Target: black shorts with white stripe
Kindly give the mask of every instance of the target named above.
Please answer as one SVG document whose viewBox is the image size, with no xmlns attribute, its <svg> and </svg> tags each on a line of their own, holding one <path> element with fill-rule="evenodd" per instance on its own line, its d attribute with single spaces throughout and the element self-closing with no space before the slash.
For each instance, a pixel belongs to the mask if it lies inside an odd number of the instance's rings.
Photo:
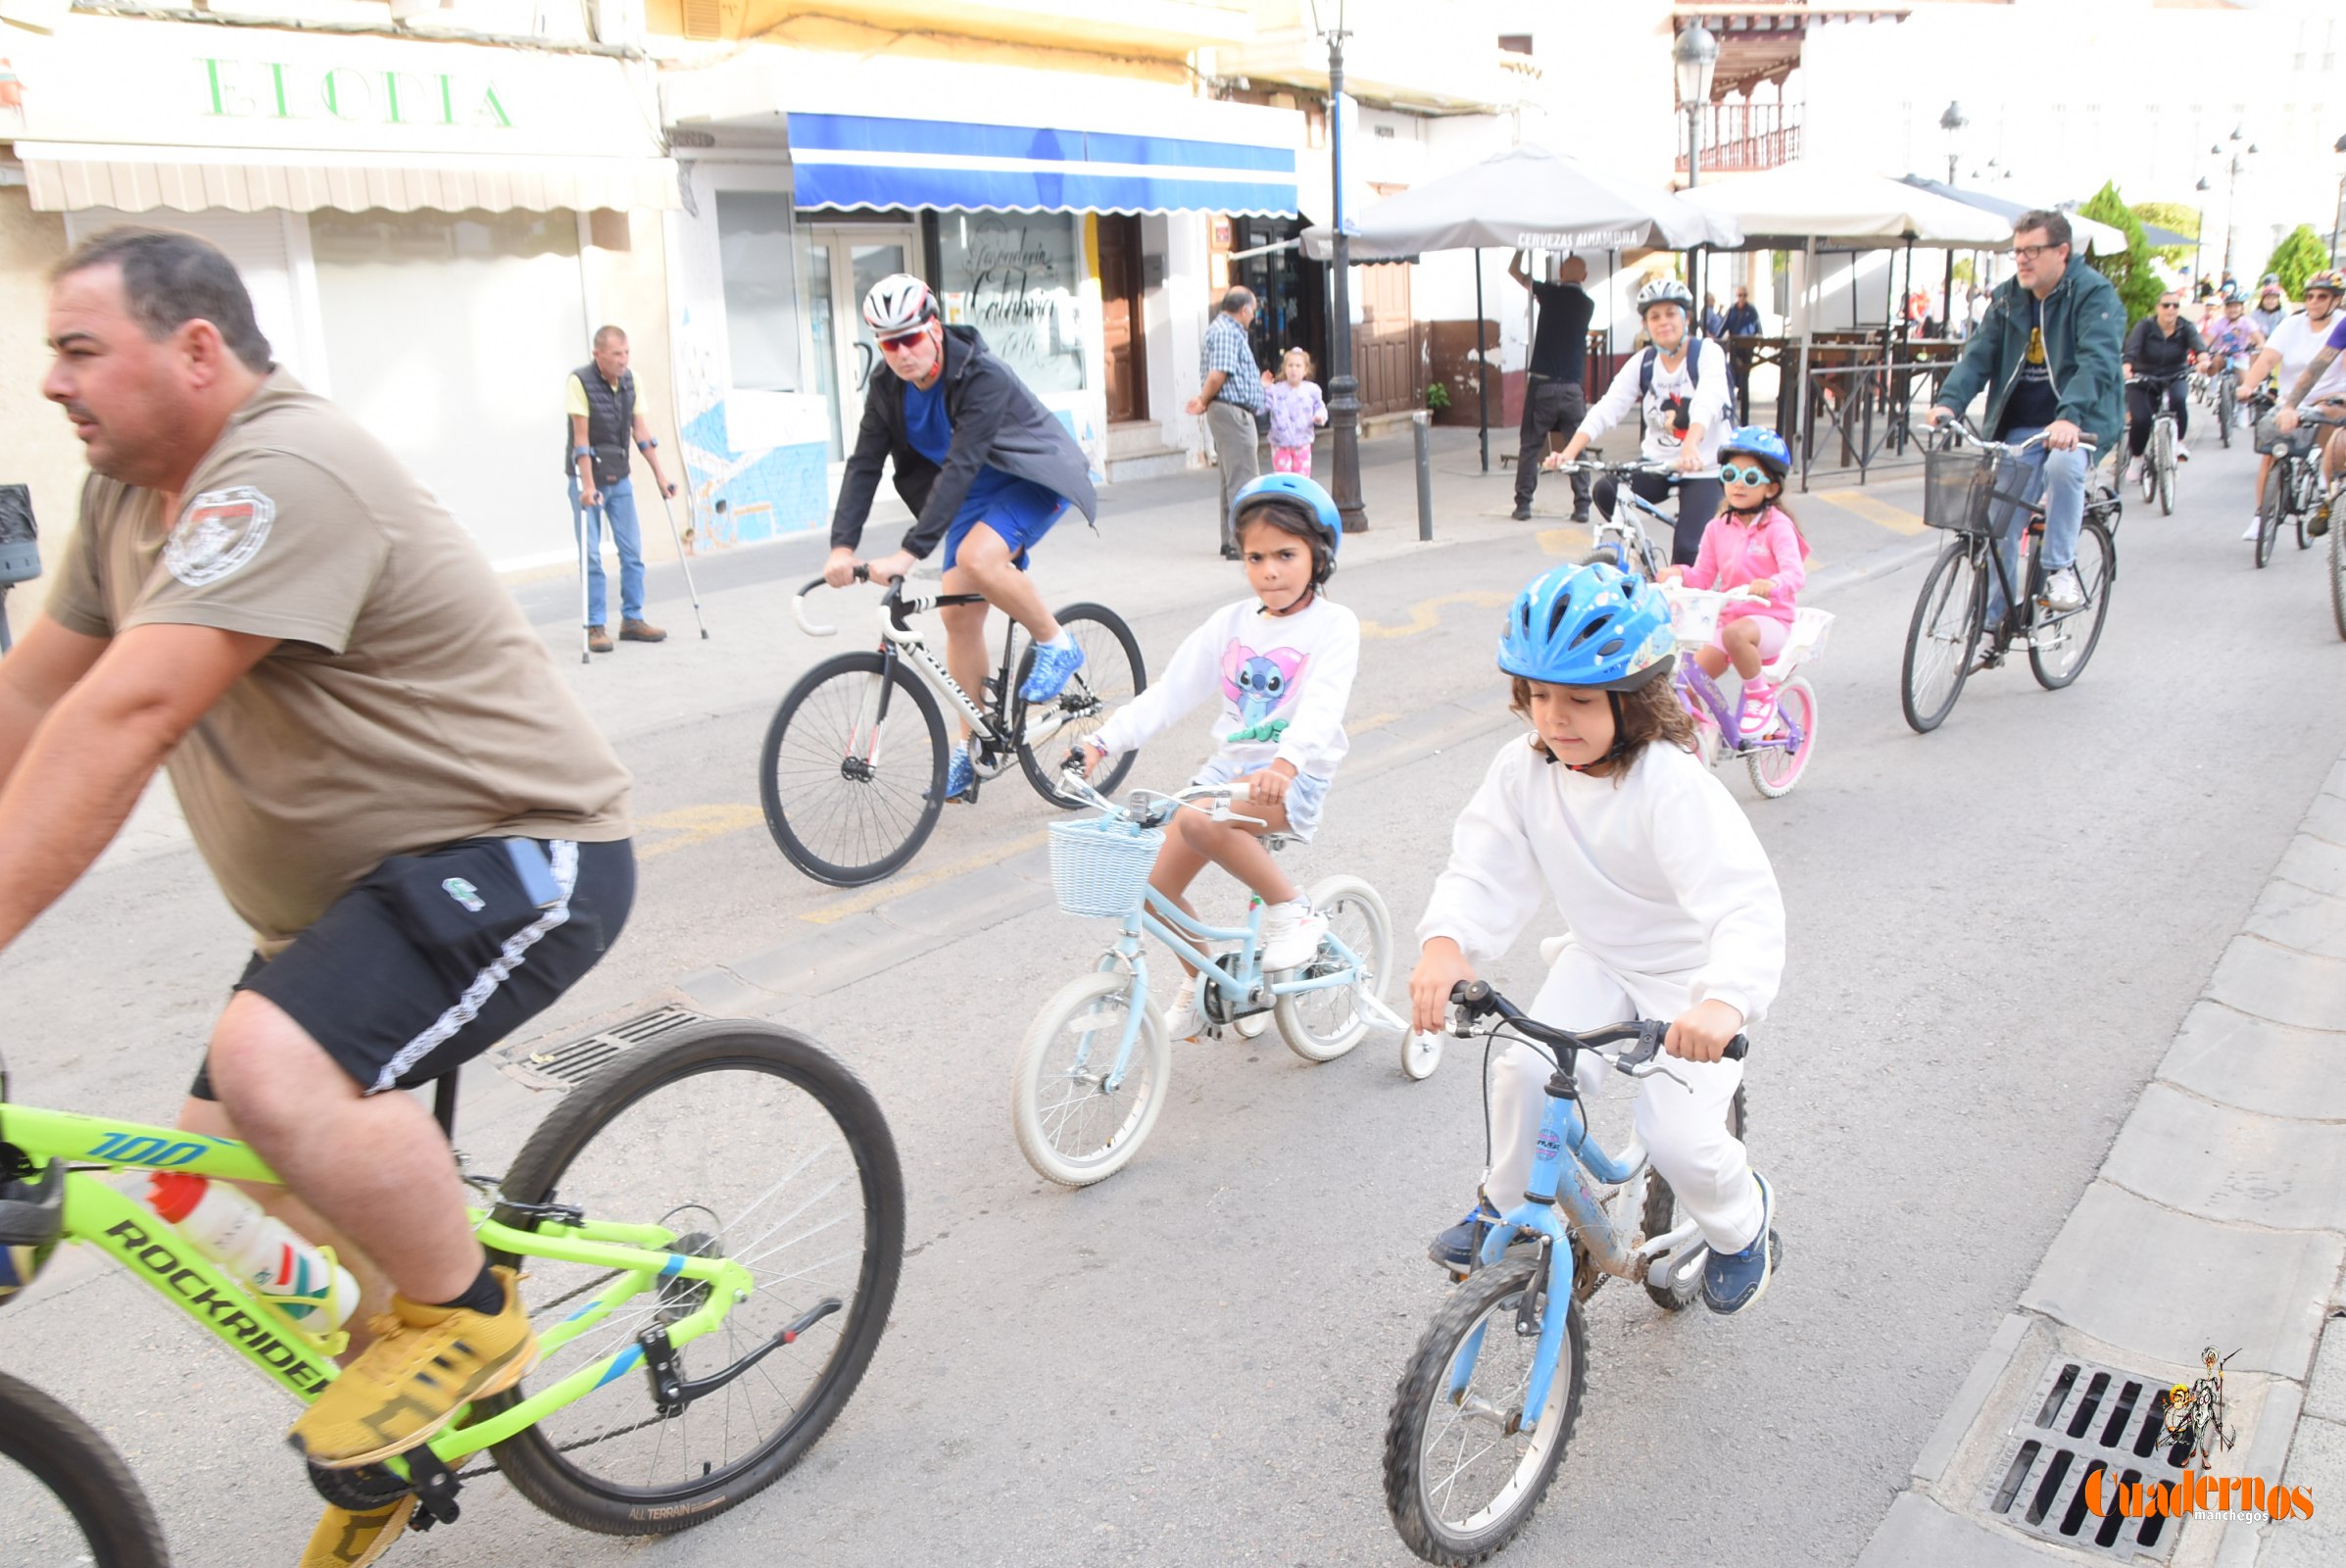
<svg viewBox="0 0 2346 1568">
<path fill-rule="evenodd" d="M 421 930 L 395 878 L 378 874 L 362 880 L 272 960 L 254 955 L 235 987 L 266 997 L 298 1023 L 367 1093 L 417 1086 L 443 1075 L 501 1041 L 553 1004 L 596 963 L 626 923 L 636 888 L 632 842 L 582 843 L 541 840 L 561 900 L 549 906 L 524 906 L 516 928 L 448 939 L 447 932 Z M 504 841 L 485 838 L 428 853 L 434 875 L 448 871 L 452 899 L 486 889 L 511 861 Z M 200 1068 L 189 1093 L 197 1099 L 215 1100 L 207 1070 Z"/>
</svg>

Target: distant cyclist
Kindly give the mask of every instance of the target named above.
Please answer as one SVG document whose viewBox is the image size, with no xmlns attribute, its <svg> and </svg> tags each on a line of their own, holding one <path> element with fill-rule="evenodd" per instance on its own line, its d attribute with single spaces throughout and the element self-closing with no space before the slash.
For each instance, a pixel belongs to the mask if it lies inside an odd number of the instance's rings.
<svg viewBox="0 0 2346 1568">
<path fill-rule="evenodd" d="M 970 326 L 943 324 L 931 289 L 918 278 L 899 272 L 875 284 L 863 300 L 863 318 L 877 339 L 883 363 L 873 371 L 855 447 L 849 457 L 833 520 L 825 580 L 835 587 L 850 584 L 884 460 L 893 464 L 897 493 L 917 515 L 896 552 L 868 564 L 872 582 L 895 581 L 943 543 L 944 590 L 949 593 L 979 593 L 1020 624 L 1036 642 L 1033 666 L 1019 696 L 1032 703 L 1055 699 L 1084 662 L 1081 650 L 1052 615 L 1026 573 L 1030 552 L 1071 505 L 1095 519 L 1098 504 L 1086 458 L 1066 429 Z M 981 694 L 989 670 L 984 633 L 987 604 L 944 608 L 949 671 L 965 693 Z M 966 723 L 951 760 L 945 798 L 966 799 L 974 783 Z"/>
<path fill-rule="evenodd" d="M 2268 339 L 2293 314 L 2276 273 L 2266 273 L 2260 281 L 2257 302 L 2249 314 L 2250 318 Z"/>
<path fill-rule="evenodd" d="M 2250 389 L 2244 375 L 2255 354 L 2265 344 L 2264 332 L 2248 318 L 2245 301 L 2236 291 L 2226 295 L 2222 302 L 2220 315 L 2205 334 L 2207 346 L 2206 370 L 2210 375 L 2219 374 L 2227 365 L 2240 379 L 2238 393 L 2243 399 Z"/>
<path fill-rule="evenodd" d="M 2128 480 L 2139 477 L 2159 404 L 2163 401 L 2176 421 L 2175 460 L 2187 463 L 2188 453 L 2182 439 L 2188 428 L 2186 389 L 2188 372 L 2194 357 L 2207 353 L 2207 346 L 2194 326 L 2182 318 L 2182 294 L 2172 290 L 2159 299 L 2154 314 L 2136 324 L 2126 342 L 2122 369 L 2129 382 L 2138 377 L 2153 385 L 2128 387 L 2128 442 L 2131 465 Z"/>
<path fill-rule="evenodd" d="M 2279 372 L 2282 403 L 2258 425 L 2257 445 L 2262 456 L 2257 473 L 2255 497 L 2260 498 L 2274 450 L 2286 444 L 2301 453 L 2313 448 L 2312 432 L 2299 429 L 2300 416 L 2307 408 L 2346 395 L 2346 366 L 2333 362 L 2317 373 L 2313 364 L 2325 349 L 2341 318 L 2340 298 L 2346 282 L 2338 271 L 2314 273 L 2304 284 L 2304 311 L 2287 318 L 2269 338 L 2249 368 L 2249 384 L 2259 384 L 2268 373 Z M 2262 524 L 2254 509 L 2243 539 L 2255 538 Z M 2280 421 L 2284 411 L 2290 416 L 2286 425 Z"/>
<path fill-rule="evenodd" d="M 1592 406 L 1562 453 L 1547 461 L 1550 466 L 1571 463 L 1637 407 L 1642 415 L 1641 455 L 1650 462 L 1677 469 L 1682 477 L 1671 560 L 1682 567 L 1694 564 L 1704 528 L 1720 509 L 1723 488 L 1717 476 L 1718 452 L 1732 422 L 1733 385 L 1726 351 L 1714 340 L 1695 338 L 1689 330 L 1692 296 L 1684 284 L 1671 277 L 1648 283 L 1637 295 L 1638 312 L 1653 344 L 1622 365 L 1603 398 Z M 1656 504 L 1668 493 L 1668 482 L 1658 476 L 1640 475 L 1632 480 L 1635 493 Z M 1612 516 L 1618 492 L 1608 479 L 1597 484 L 1593 497 L 1599 510 Z"/>
<path fill-rule="evenodd" d="M 2329 334 L 2295 380 L 2284 385 L 2279 406 L 2273 416 L 2274 428 L 2284 436 L 2293 436 L 2302 422 L 2302 412 L 2318 407 L 2331 416 L 2346 410 L 2346 368 L 2340 368 L 2341 351 L 2346 349 L 2346 311 L 2338 310 L 2336 301 L 2346 288 L 2346 274 L 2334 270 L 2309 277 L 2305 290 L 2310 306 L 2318 293 L 2331 299 Z M 2322 442 L 2323 479 L 2328 482 L 2346 467 L 2346 426 L 2331 426 Z M 2333 520 L 2326 497 L 2308 523 L 2308 534 L 2317 537 L 2326 534 Z"/>
</svg>

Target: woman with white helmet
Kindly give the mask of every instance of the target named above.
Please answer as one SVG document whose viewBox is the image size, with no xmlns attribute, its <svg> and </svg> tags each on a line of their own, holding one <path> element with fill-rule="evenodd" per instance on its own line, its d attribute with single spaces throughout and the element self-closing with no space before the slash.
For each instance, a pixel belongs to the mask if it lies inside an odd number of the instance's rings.
<svg viewBox="0 0 2346 1568">
<path fill-rule="evenodd" d="M 1690 565 L 1695 562 L 1703 529 L 1719 511 L 1723 491 L 1716 475 L 1719 446 L 1732 422 L 1733 385 L 1726 353 L 1716 341 L 1694 337 L 1688 329 L 1693 297 L 1682 282 L 1667 276 L 1646 284 L 1639 292 L 1637 305 L 1652 345 L 1624 363 L 1603 398 L 1592 406 L 1563 452 L 1544 465 L 1554 468 L 1578 460 L 1588 447 L 1639 408 L 1642 418 L 1641 455 L 1649 462 L 1677 469 L 1680 475 L 1678 521 L 1671 553 L 1676 564 Z M 1660 475 L 1640 475 L 1632 482 L 1637 494 L 1658 505 L 1671 486 Z M 1616 498 L 1610 481 L 1599 481 L 1593 495 L 1598 507 L 1610 516 Z"/>
<path fill-rule="evenodd" d="M 877 341 L 882 362 L 869 380 L 862 419 L 843 475 L 824 576 L 835 587 L 853 582 L 862 531 L 885 461 L 893 464 L 897 492 L 917 516 L 894 553 L 867 565 L 871 582 L 900 578 L 942 542 L 946 593 L 982 593 L 988 604 L 944 607 L 949 670 L 964 692 L 982 692 L 989 668 L 984 630 L 989 605 L 1000 608 L 1026 629 L 1036 644 L 1033 667 L 1019 694 L 1030 703 L 1055 699 L 1084 660 L 1027 576 L 1028 554 L 1071 505 L 1093 519 L 1098 506 L 1087 460 L 1064 426 L 987 346 L 975 327 L 942 323 L 933 293 L 921 279 L 901 272 L 882 279 L 865 296 L 862 315 Z M 965 731 L 949 764 L 946 799 L 964 798 L 975 781 Z"/>
</svg>

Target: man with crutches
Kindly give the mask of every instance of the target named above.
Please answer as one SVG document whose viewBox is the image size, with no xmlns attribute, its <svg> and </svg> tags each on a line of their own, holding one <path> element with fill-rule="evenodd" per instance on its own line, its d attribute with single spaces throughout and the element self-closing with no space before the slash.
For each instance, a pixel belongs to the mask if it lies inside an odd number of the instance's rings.
<svg viewBox="0 0 2346 1568">
<path fill-rule="evenodd" d="M 585 650 L 610 654 L 615 646 L 607 621 L 606 587 L 601 556 L 600 527 L 607 520 L 620 560 L 621 640 L 651 643 L 663 641 L 667 633 L 642 619 L 645 574 L 631 478 L 630 442 L 649 459 L 662 502 L 677 493 L 677 485 L 664 474 L 657 441 L 637 404 L 626 334 L 615 325 L 604 325 L 594 335 L 592 360 L 569 374 L 565 390 L 568 436 L 564 460 L 580 558 Z"/>
</svg>

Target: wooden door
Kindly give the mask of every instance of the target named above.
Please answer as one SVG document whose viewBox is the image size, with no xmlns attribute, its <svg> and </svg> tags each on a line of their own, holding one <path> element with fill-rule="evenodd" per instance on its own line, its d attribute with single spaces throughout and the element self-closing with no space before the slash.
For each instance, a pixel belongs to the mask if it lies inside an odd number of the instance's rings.
<svg viewBox="0 0 2346 1568">
<path fill-rule="evenodd" d="M 1412 270 L 1408 265 L 1385 265 L 1354 268 L 1353 277 L 1360 296 L 1362 320 L 1354 330 L 1354 357 L 1363 415 L 1393 413 L 1415 408 L 1420 400 L 1418 341 L 1413 322 L 1410 282 Z"/>
<path fill-rule="evenodd" d="M 1104 382 L 1106 416 L 1110 423 L 1147 419 L 1147 410 L 1141 224 L 1138 216 L 1103 214 L 1097 219 L 1104 340 Z"/>
</svg>

